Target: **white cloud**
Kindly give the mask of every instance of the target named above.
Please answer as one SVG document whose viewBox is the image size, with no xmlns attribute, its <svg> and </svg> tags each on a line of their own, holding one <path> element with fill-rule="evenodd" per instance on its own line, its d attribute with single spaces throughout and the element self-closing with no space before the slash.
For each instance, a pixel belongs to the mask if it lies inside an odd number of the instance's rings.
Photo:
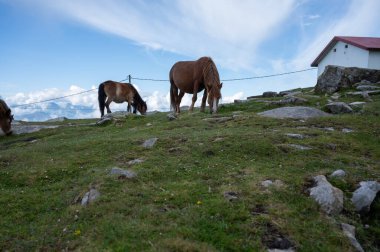
<svg viewBox="0 0 380 252">
<path fill-rule="evenodd" d="M 150 1 L 94 0 L 71 1 L 64 0 L 39 0 L 32 2 L 34 11 L 37 4 L 48 13 L 56 13 L 64 17 L 90 26 L 103 31 L 127 38 L 149 48 L 174 52 L 194 58 L 206 55 L 214 57 L 222 66 L 234 69 L 249 69 L 255 59 L 257 49 L 260 44 L 271 36 L 280 28 L 280 24 L 290 16 L 296 4 L 296 0 L 242 0 L 238 2 L 231 0 L 206 0 Z M 17 0 L 27 4 L 27 0 Z"/>
</svg>

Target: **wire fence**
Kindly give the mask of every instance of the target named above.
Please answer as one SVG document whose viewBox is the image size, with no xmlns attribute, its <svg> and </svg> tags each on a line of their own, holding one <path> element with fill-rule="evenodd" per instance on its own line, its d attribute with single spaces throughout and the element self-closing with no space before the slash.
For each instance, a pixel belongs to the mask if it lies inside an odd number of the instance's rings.
<svg viewBox="0 0 380 252">
<path fill-rule="evenodd" d="M 257 79 L 268 78 L 298 73 L 315 70 L 318 68 L 307 68 L 309 69 L 305 69 L 294 71 L 281 73 L 268 75 L 259 76 L 245 77 L 242 78 L 224 79 L 220 81 L 224 82 L 228 82 L 239 81 Z M 52 98 L 35 102 L 28 103 L 22 104 L 16 104 L 10 107 L 17 108 L 22 107 L 24 108 L 29 106 L 43 103 L 62 99 L 82 94 L 92 92 L 98 90 L 98 88 L 94 88 L 92 89 L 91 89 L 76 93 L 68 95 Z M 118 82 L 123 82 L 128 81 L 128 83 L 132 83 L 132 80 L 144 81 L 161 82 L 167 82 L 170 80 L 166 79 L 142 78 L 136 77 L 131 76 L 133 75 L 128 75 L 127 78 L 120 81 Z M 95 109 L 83 109 L 85 110 L 89 110 L 90 111 Z M 48 111 L 49 108 L 44 109 Z"/>
</svg>

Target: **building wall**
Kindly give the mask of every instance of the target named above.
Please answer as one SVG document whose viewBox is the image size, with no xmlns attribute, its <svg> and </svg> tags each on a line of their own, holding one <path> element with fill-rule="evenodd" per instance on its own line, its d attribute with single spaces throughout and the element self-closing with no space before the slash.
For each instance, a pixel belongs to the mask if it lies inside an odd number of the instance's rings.
<svg viewBox="0 0 380 252">
<path fill-rule="evenodd" d="M 323 73 L 324 70 L 327 65 L 334 65 L 348 67 L 357 67 L 368 68 L 369 60 L 369 51 L 357 47 L 340 41 L 338 41 L 335 46 L 331 49 L 318 65 L 318 76 Z M 374 57 L 377 58 L 377 55 Z"/>
<path fill-rule="evenodd" d="M 370 51 L 369 54 L 368 68 L 375 69 L 379 69 L 380 71 L 380 51 Z"/>
</svg>

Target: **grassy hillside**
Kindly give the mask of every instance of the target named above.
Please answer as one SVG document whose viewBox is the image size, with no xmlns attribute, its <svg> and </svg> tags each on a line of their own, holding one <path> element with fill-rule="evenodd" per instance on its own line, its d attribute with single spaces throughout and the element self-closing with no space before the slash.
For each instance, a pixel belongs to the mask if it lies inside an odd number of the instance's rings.
<svg viewBox="0 0 380 252">
<path fill-rule="evenodd" d="M 183 113 L 177 120 L 169 121 L 165 112 L 143 117 L 131 116 L 103 126 L 84 125 L 96 120 L 70 120 L 61 127 L 33 133 L 0 138 L 0 250 L 21 251 L 46 250 L 58 251 L 63 249 L 90 251 L 102 250 L 125 251 L 264 251 L 276 237 L 286 237 L 298 251 L 354 251 L 349 242 L 340 229 L 339 223 L 344 222 L 357 226 L 357 238 L 366 251 L 378 251 L 380 232 L 380 201 L 378 197 L 373 205 L 371 215 L 360 219 L 350 202 L 351 195 L 361 180 L 380 180 L 380 96 L 374 96 L 361 113 L 309 120 L 273 119 L 260 117 L 256 113 L 274 107 L 262 102 L 253 101 L 235 105 L 223 105 L 218 116 L 231 117 L 234 112 L 241 111 L 232 121 L 216 122 L 202 120 L 212 116 L 204 113 Z M 348 174 L 345 179 L 329 181 L 335 186 L 343 190 L 345 195 L 344 211 L 338 216 L 327 216 L 321 212 L 318 205 L 305 192 L 309 177 L 321 174 L 327 175 L 338 169 L 344 169 Z M 96 188 L 102 195 L 89 206 L 81 206 L 80 200 L 90 188 Z M 109 174 L 113 166 L 136 172 L 138 177 L 131 179 Z M 328 98 L 304 95 L 309 101 L 309 106 L 324 105 Z M 280 180 L 285 184 L 279 187 L 263 188 L 260 183 L 265 179 Z M 146 139 L 158 137 L 156 145 L 149 150 L 140 146 Z M 304 151 L 291 148 L 288 144 L 300 144 L 313 148 Z M 295 139 L 287 137 L 286 133 L 301 133 L 307 138 Z M 137 158 L 144 159 L 143 163 L 129 165 L 128 162 Z M 225 193 L 238 197 L 230 201 L 225 197 Z M 351 133 L 342 132 L 343 128 L 353 129 Z M 342 98 L 346 101 L 357 101 L 361 99 Z"/>
</svg>

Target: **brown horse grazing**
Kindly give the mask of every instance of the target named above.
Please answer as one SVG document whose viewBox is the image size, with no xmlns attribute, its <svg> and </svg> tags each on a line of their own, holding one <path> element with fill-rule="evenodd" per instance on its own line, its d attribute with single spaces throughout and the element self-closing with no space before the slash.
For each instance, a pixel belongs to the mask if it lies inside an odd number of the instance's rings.
<svg viewBox="0 0 380 252">
<path fill-rule="evenodd" d="M 121 83 L 109 80 L 104 82 L 100 84 L 98 90 L 98 94 L 99 108 L 101 113 L 101 117 L 105 116 L 104 115 L 104 107 L 108 108 L 107 109 L 107 113 L 111 113 L 109 106 L 112 101 L 119 103 L 128 102 L 128 107 L 127 111 L 131 113 L 131 104 L 133 107 L 133 113 L 137 114 L 136 113 L 136 108 L 142 115 L 146 114 L 147 108 L 146 102 L 144 102 L 139 94 L 133 85 L 129 83 Z"/>
<path fill-rule="evenodd" d="M 7 135 L 8 135 L 12 134 L 11 125 L 11 124 L 13 120 L 13 116 L 10 109 L 4 101 L 0 99 L 0 126 L 3 132 Z"/>
<path fill-rule="evenodd" d="M 189 111 L 192 112 L 197 98 L 197 93 L 205 89 L 203 96 L 201 106 L 201 111 L 205 112 L 205 105 L 207 97 L 211 113 L 216 113 L 218 108 L 219 99 L 221 98 L 221 93 L 222 83 L 220 83 L 219 74 L 215 64 L 210 57 L 202 57 L 195 61 L 181 61 L 174 64 L 170 71 L 169 77 L 171 85 L 170 90 L 171 106 L 176 113 L 180 113 L 180 103 L 185 93 L 193 94 L 192 101 Z M 180 91 L 178 95 L 178 90 Z"/>
</svg>

